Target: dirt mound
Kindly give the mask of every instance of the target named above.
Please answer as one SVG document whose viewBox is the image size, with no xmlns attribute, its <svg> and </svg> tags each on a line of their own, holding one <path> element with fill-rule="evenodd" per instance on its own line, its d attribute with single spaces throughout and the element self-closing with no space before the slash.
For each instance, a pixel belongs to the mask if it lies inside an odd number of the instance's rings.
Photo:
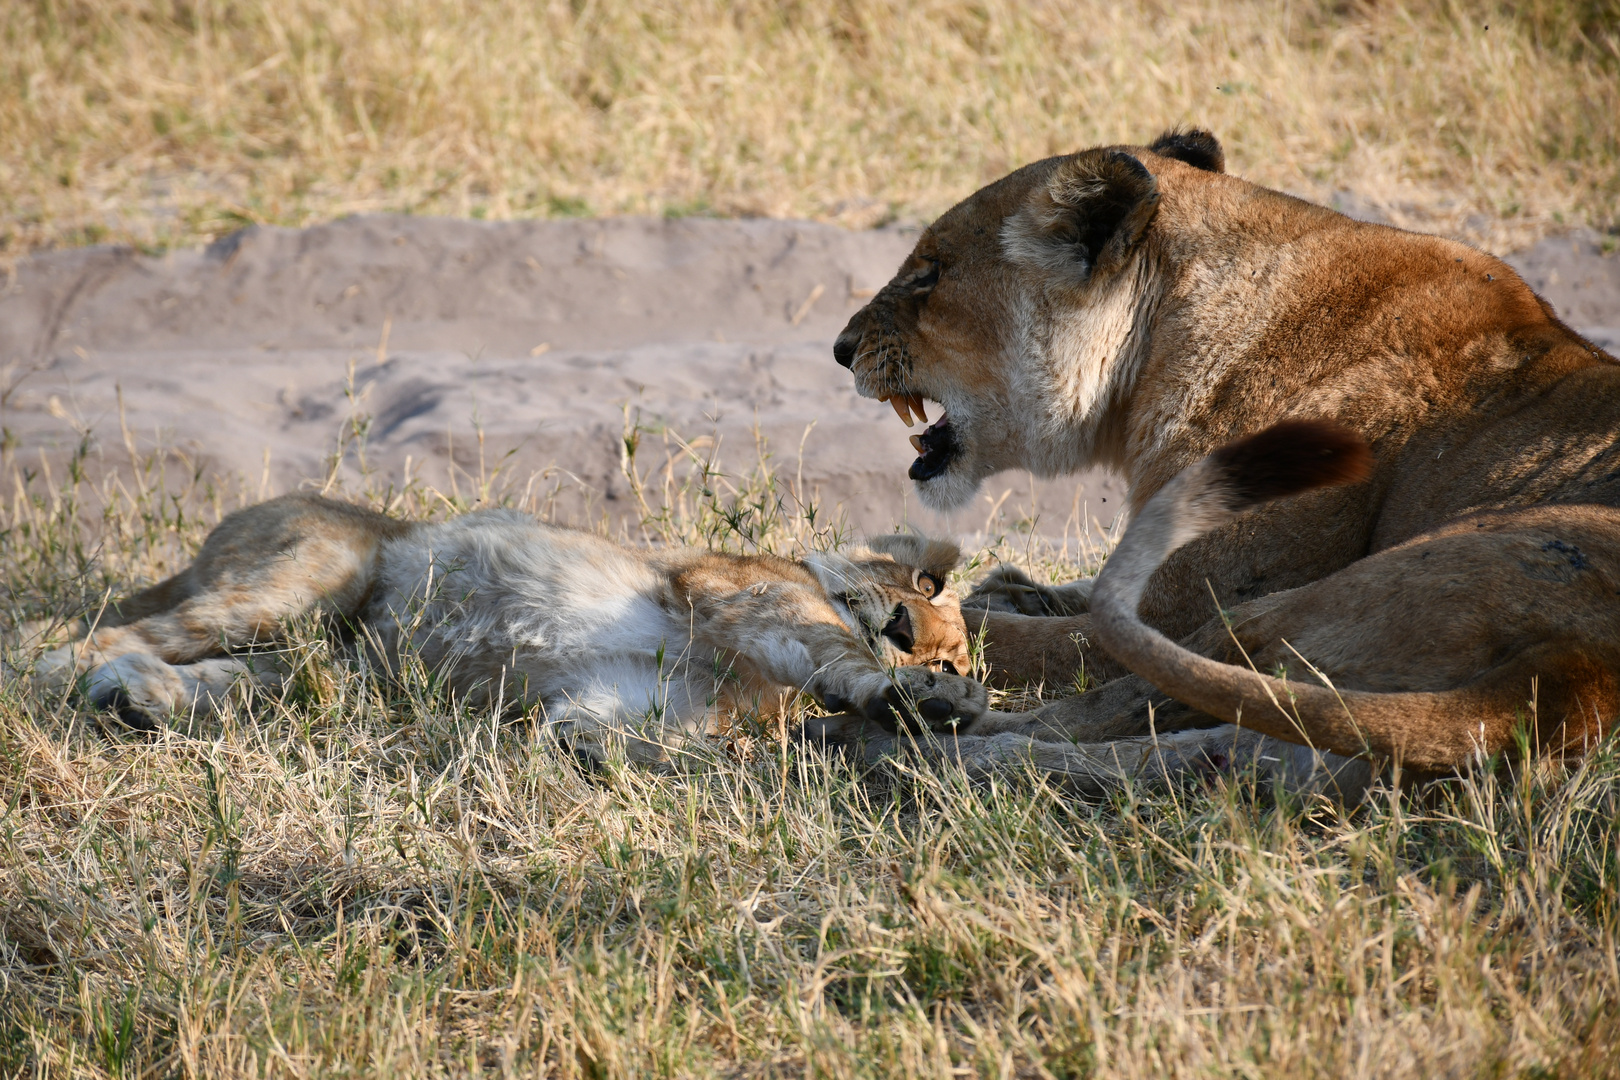
<svg viewBox="0 0 1620 1080">
<path fill-rule="evenodd" d="M 829 349 L 843 323 L 897 268 L 916 235 L 903 227 L 864 232 L 776 220 L 636 219 L 503 223 L 369 215 L 304 230 L 253 228 L 210 247 L 153 257 L 114 247 L 58 251 L 23 259 L 0 299 L 0 416 L 13 452 L 31 459 L 69 454 L 87 432 L 93 447 L 122 458 L 127 435 L 138 447 L 173 446 L 199 466 L 269 495 L 324 475 L 351 418 L 366 438 L 344 450 L 341 469 L 367 467 L 398 484 L 409 473 L 437 486 L 464 485 L 499 464 L 509 477 L 560 487 L 555 514 L 562 519 L 638 517 L 623 470 L 626 424 L 640 422 L 642 468 L 664 461 L 667 428 L 709 454 L 718 438 L 721 466 L 738 471 L 756 460 L 756 430 L 807 501 L 844 508 L 856 528 L 882 530 L 906 518 L 926 528 L 977 533 L 998 503 L 1009 522 L 1034 518 L 1042 534 L 1075 533 L 1081 520 L 1109 522 L 1123 489 L 1100 473 L 1042 485 L 1017 476 L 988 484 L 981 503 L 946 520 L 920 509 L 904 476 L 913 452 L 886 406 L 858 398 Z M 1511 260 L 1577 326 L 1611 349 L 1620 343 L 1620 260 L 1602 255 L 1595 235 L 1547 240 Z"/>
</svg>

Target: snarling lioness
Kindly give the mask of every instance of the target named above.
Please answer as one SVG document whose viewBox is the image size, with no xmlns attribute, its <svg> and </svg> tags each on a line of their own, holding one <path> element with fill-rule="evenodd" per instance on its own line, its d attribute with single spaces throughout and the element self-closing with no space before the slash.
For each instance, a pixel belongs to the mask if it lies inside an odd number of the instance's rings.
<svg viewBox="0 0 1620 1080">
<path fill-rule="evenodd" d="M 1137 559 L 1132 572 L 1148 574 L 1100 607 L 1091 580 L 1047 588 L 1004 568 L 964 603 L 984 611 L 990 663 L 1006 678 L 1069 678 L 1076 668 L 1114 681 L 1027 718 L 985 717 L 969 733 L 1044 734 L 1082 740 L 1146 734 L 1151 702 L 1157 732 L 1237 720 L 1250 732 L 1441 772 L 1509 748 L 1521 722 L 1534 746 L 1560 753 L 1591 746 L 1620 710 L 1620 364 L 1568 329 L 1504 262 L 1457 242 L 1362 222 L 1224 174 L 1222 149 L 1206 132 L 1168 134 L 1147 147 L 1105 147 L 1034 163 L 977 192 L 928 227 L 895 278 L 852 319 L 834 347 L 864 396 L 889 401 L 908 425 L 935 401 L 940 415 L 916 436 L 911 475 L 929 506 L 959 507 L 989 474 L 1015 467 L 1049 477 L 1100 464 L 1124 474 L 1138 519 L 1170 481 L 1232 441 L 1295 418 L 1332 420 L 1371 448 L 1364 476 L 1235 514 L 1203 512 L 1183 498 L 1158 503 L 1154 557 Z M 1314 445 L 1279 437 L 1262 464 Z M 1220 483 L 1204 503 L 1227 506 Z M 1283 678 L 1262 685 L 1251 668 Z"/>
<path fill-rule="evenodd" d="M 945 584 L 959 557 L 956 546 L 915 535 L 884 536 L 842 553 L 815 553 L 798 562 L 770 555 L 736 556 L 691 549 L 639 550 L 504 509 L 475 512 L 440 523 L 410 523 L 346 503 L 294 494 L 230 514 L 213 530 L 190 567 L 100 615 L 88 636 L 43 658 L 37 671 L 61 689 L 78 679 L 92 705 L 115 710 L 129 726 L 148 728 L 176 713 L 215 710 L 238 679 L 277 684 L 288 674 L 272 655 L 234 656 L 230 652 L 275 641 L 294 618 L 319 612 L 354 630 L 369 661 L 392 673 L 411 654 L 441 676 L 464 702 L 478 706 L 538 707 L 543 727 L 578 753 L 600 761 L 618 741 L 632 760 L 659 762 L 689 734 L 711 728 L 740 709 L 770 708 L 788 692 L 806 692 L 834 710 L 853 710 L 885 726 L 971 720 L 985 711 L 986 694 L 967 674 L 970 654 L 957 599 Z"/>
</svg>

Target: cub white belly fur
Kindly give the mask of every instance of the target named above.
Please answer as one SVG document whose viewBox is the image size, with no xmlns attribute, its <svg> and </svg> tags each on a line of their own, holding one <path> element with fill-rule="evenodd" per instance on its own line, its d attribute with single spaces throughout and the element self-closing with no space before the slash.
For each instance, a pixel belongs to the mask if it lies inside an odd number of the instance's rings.
<svg viewBox="0 0 1620 1080">
<path fill-rule="evenodd" d="M 693 642 L 691 619 L 672 609 L 673 594 L 655 564 L 595 535 L 543 525 L 514 511 L 490 510 L 415 529 L 405 537 L 385 543 L 380 553 L 376 589 L 362 617 L 392 663 L 407 646 L 430 667 L 448 673 L 461 692 L 480 704 L 539 701 L 545 723 L 567 737 L 604 723 L 663 740 L 704 728 L 713 720 L 719 700 L 716 651 Z"/>
</svg>

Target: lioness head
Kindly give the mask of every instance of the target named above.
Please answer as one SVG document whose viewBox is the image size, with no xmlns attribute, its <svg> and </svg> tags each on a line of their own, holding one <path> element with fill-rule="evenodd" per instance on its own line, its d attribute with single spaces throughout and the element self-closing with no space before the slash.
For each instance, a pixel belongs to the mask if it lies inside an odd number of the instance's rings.
<svg viewBox="0 0 1620 1080">
<path fill-rule="evenodd" d="M 1015 466 L 1049 477 L 1117 457 L 1120 434 L 1107 423 L 1108 407 L 1128 390 L 1147 336 L 1143 328 L 1163 294 L 1155 269 L 1162 251 L 1154 229 L 1165 191 L 1224 180 L 1222 151 L 1212 135 L 1193 132 L 1165 135 L 1146 148 L 1106 147 L 1036 162 L 978 191 L 929 226 L 896 276 L 852 319 L 834 344 L 835 358 L 854 374 L 860 394 L 890 402 L 909 427 L 914 413 L 926 424 L 925 401 L 939 402 L 939 417 L 910 439 L 918 455 L 908 471 L 926 505 L 946 510 L 967 502 L 985 476 Z"/>
<path fill-rule="evenodd" d="M 971 668 L 967 634 L 957 595 L 947 586 L 948 576 L 960 561 L 960 551 L 955 545 L 910 533 L 871 538 L 863 546 L 836 553 L 817 553 L 805 561 L 845 617 L 846 624 L 868 642 L 879 661 L 887 667 L 925 666 L 966 676 Z"/>
</svg>

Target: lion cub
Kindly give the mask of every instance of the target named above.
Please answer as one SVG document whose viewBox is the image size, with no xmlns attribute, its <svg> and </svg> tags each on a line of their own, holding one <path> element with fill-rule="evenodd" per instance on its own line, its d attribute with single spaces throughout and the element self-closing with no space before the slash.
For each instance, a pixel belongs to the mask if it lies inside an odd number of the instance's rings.
<svg viewBox="0 0 1620 1080">
<path fill-rule="evenodd" d="M 392 673 L 410 652 L 443 677 L 462 700 L 478 706 L 538 706 L 548 732 L 597 761 L 621 738 L 631 760 L 658 761 L 684 736 L 710 730 L 737 710 L 780 702 L 785 692 L 807 692 L 835 711 L 853 710 L 890 727 L 918 720 L 933 727 L 976 718 L 987 708 L 984 688 L 968 678 L 968 642 L 957 598 L 944 583 L 960 557 L 956 546 L 913 535 L 882 536 L 846 553 L 816 553 L 799 562 L 769 555 L 733 556 L 692 549 L 637 550 L 508 510 L 482 510 L 441 523 L 410 523 L 356 506 L 308 495 L 289 495 L 229 515 L 209 534 L 194 564 L 109 611 L 83 640 L 44 656 L 38 674 L 61 689 L 78 678 L 90 701 L 142 729 L 173 713 L 214 710 L 237 678 L 278 686 L 287 676 L 272 659 L 228 656 L 231 650 L 274 641 L 291 619 L 316 611 L 354 628 L 369 661 Z"/>
</svg>

